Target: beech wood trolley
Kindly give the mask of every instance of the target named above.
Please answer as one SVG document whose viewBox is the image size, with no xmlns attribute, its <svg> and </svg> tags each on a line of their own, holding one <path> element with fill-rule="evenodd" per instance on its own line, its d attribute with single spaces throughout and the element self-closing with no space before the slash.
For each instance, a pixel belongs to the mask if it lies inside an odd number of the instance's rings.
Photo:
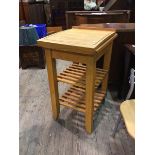
<svg viewBox="0 0 155 155">
<path fill-rule="evenodd" d="M 93 130 L 93 114 L 99 107 L 103 100 L 105 96 L 107 87 L 108 79 L 108 75 L 110 64 L 112 48 L 113 41 L 117 35 L 114 31 L 94 30 L 73 28 L 71 29 L 56 33 L 41 39 L 37 41 L 39 45 L 45 48 L 45 52 L 46 58 L 48 75 L 51 100 L 53 116 L 54 120 L 58 119 L 60 110 L 60 105 L 62 105 L 84 113 L 85 115 L 85 123 L 86 131 L 90 134 Z M 54 59 L 59 59 L 76 62 L 74 63 L 57 76 L 56 67 L 56 60 Z M 61 97 L 59 99 L 58 88 L 58 82 L 62 82 L 67 83 L 72 85 L 70 89 Z M 103 69 L 96 68 L 96 61 L 104 54 L 104 58 Z M 101 83 L 101 89 L 98 88 Z"/>
</svg>

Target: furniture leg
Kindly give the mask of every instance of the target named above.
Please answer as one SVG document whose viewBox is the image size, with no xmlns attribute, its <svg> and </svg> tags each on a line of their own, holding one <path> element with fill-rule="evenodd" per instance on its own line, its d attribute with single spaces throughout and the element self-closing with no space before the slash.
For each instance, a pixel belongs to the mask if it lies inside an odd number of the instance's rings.
<svg viewBox="0 0 155 155">
<path fill-rule="evenodd" d="M 109 72 L 111 57 L 112 49 L 112 43 L 107 47 L 106 51 L 107 50 L 104 56 L 103 61 L 104 61 L 103 64 L 103 69 L 108 70 L 108 72 L 102 82 L 102 90 L 106 92 L 108 84 L 108 80 Z"/>
<path fill-rule="evenodd" d="M 58 92 L 57 76 L 56 67 L 56 61 L 53 57 L 52 59 L 52 51 L 48 49 L 46 49 L 45 52 L 46 57 L 47 69 L 48 73 L 49 85 L 51 98 L 52 104 L 51 102 L 52 106 L 53 117 L 55 120 L 58 119 L 60 111 L 59 97 Z"/>
<path fill-rule="evenodd" d="M 93 119 L 94 103 L 94 91 L 95 87 L 94 89 L 95 82 L 96 66 L 96 64 L 93 58 L 88 62 L 90 63 L 87 63 L 86 76 L 86 107 L 85 122 L 86 131 L 89 133 L 91 133 L 93 129 Z"/>
</svg>

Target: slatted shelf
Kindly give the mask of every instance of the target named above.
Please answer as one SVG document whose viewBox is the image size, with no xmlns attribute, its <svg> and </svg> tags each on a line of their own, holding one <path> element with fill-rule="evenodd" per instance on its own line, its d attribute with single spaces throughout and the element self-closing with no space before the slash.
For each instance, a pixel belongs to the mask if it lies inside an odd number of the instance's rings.
<svg viewBox="0 0 155 155">
<path fill-rule="evenodd" d="M 86 82 L 85 83 L 86 79 L 86 67 L 85 65 L 77 64 L 73 63 L 72 65 L 67 68 L 61 73 L 57 76 L 57 80 L 60 82 L 62 82 L 67 83 L 72 85 L 82 87 L 80 88 L 85 88 Z M 96 73 L 95 88 L 97 88 L 106 75 L 108 71 L 107 70 L 103 70 L 103 69 L 96 68 Z"/>
<path fill-rule="evenodd" d="M 67 92 L 62 95 L 59 100 L 60 104 L 69 108 L 71 108 L 78 111 L 85 113 L 86 108 L 85 99 L 85 94 L 84 89 L 76 86 L 74 86 L 70 88 Z M 105 92 L 104 92 L 100 90 L 96 90 L 96 92 L 94 94 L 94 113 L 97 110 L 105 96 Z"/>
</svg>

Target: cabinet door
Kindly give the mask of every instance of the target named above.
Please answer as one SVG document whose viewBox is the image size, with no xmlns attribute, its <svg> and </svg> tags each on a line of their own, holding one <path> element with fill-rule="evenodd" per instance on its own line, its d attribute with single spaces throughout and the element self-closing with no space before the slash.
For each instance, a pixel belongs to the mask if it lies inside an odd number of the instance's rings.
<svg viewBox="0 0 155 155">
<path fill-rule="evenodd" d="M 67 0 L 55 0 L 51 1 L 51 16 L 52 26 L 62 26 L 64 28 L 66 24 L 65 23 L 65 12 L 67 9 L 68 5 Z"/>
<path fill-rule="evenodd" d="M 35 24 L 41 24 L 46 23 L 46 20 L 44 8 L 44 4 L 29 4 L 29 10 L 28 23 Z"/>
</svg>

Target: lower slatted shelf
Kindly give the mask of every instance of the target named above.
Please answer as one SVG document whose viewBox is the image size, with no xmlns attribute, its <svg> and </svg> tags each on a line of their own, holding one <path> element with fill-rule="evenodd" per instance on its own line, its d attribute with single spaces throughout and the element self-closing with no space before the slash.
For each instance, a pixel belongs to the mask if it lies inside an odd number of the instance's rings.
<svg viewBox="0 0 155 155">
<path fill-rule="evenodd" d="M 73 85 L 78 86 L 82 88 L 85 88 L 86 74 L 86 66 L 84 65 L 77 64 L 73 63 L 73 64 L 63 71 L 63 72 L 58 75 L 57 80 L 61 82 L 67 83 Z M 101 69 L 97 68 L 96 69 L 96 73 L 95 88 L 97 88 L 100 84 L 106 75 L 108 71 L 106 70 Z"/>
<path fill-rule="evenodd" d="M 78 111 L 85 113 L 86 108 L 85 101 L 85 94 L 84 89 L 76 86 L 72 86 L 59 100 L 60 104 L 69 108 L 71 108 Z M 97 90 L 94 95 L 94 111 L 96 111 L 100 105 L 105 96 L 105 92 L 101 91 L 102 90 Z"/>
</svg>

